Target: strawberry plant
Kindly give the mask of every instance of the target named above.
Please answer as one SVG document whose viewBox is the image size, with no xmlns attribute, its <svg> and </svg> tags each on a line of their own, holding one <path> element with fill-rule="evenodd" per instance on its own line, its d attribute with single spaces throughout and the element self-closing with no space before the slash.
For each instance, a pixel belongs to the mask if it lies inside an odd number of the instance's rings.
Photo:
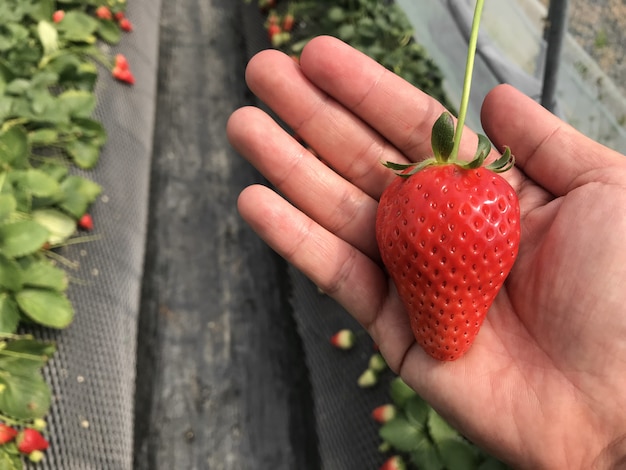
<svg viewBox="0 0 626 470">
<path fill-rule="evenodd" d="M 73 320 L 74 310 L 67 293 L 69 282 L 67 272 L 56 264 L 53 248 L 69 242 L 80 228 L 91 231 L 94 222 L 86 212 L 102 190 L 97 183 L 72 173 L 71 165 L 88 170 L 96 165 L 107 136 L 102 124 L 91 117 L 96 105 L 94 89 L 98 74 L 98 64 L 110 69 L 115 66 L 99 46 L 98 40 L 113 45 L 120 40 L 122 31 L 133 29 L 129 21 L 123 25 L 125 0 L 6 0 L 0 3 L 0 363 L 0 417 L 3 441 L 0 445 L 0 468 L 22 468 L 20 453 L 35 461 L 40 461 L 48 443 L 35 427 L 49 411 L 52 394 L 40 371 L 56 350 L 55 344 L 17 333 L 22 322 L 58 329 L 67 327 Z"/>
<path fill-rule="evenodd" d="M 452 108 L 442 88 L 442 74 L 420 45 L 413 40 L 413 29 L 402 9 L 393 3 L 377 0 L 336 0 L 273 2 L 257 0 L 258 9 L 269 19 L 265 25 L 272 40 L 272 46 L 297 57 L 310 39 L 320 35 L 331 35 L 339 38 L 376 60 L 387 68 L 442 102 L 448 109 Z M 245 0 L 248 4 L 252 0 Z"/>
</svg>

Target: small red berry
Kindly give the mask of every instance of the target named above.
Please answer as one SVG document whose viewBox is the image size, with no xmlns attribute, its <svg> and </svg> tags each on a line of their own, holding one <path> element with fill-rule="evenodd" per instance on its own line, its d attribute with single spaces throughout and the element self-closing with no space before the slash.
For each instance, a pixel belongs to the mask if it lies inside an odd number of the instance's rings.
<svg viewBox="0 0 626 470">
<path fill-rule="evenodd" d="M 18 431 L 11 427 L 3 423 L 0 423 L 0 445 L 11 441 L 17 436 L 18 432 Z"/>
<path fill-rule="evenodd" d="M 125 16 L 124 12 L 120 11 L 121 12 L 116 12 L 114 15 L 115 20 L 119 22 L 120 21 L 124 18 L 125 18 Z"/>
<path fill-rule="evenodd" d="M 121 18 L 123 19 L 119 20 L 119 25 L 122 30 L 126 32 L 130 32 L 133 30 L 133 26 L 130 20 L 126 18 Z"/>
<path fill-rule="evenodd" d="M 95 14 L 99 19 L 108 20 L 112 20 L 113 16 L 109 8 L 105 6 L 101 6 L 96 9 Z"/>
<path fill-rule="evenodd" d="M 16 440 L 18 450 L 25 454 L 29 454 L 35 451 L 43 451 L 47 449 L 49 445 L 48 441 L 43 436 L 39 431 L 31 428 L 26 428 L 18 433 Z"/>
<path fill-rule="evenodd" d="M 117 67 L 121 69 L 122 70 L 129 70 L 130 68 L 127 58 L 122 54 L 117 54 L 115 57 L 115 67 Z"/>
<path fill-rule="evenodd" d="M 65 15 L 65 11 L 61 10 L 58 10 L 53 13 L 52 18 L 53 22 L 58 23 L 63 19 Z"/>
<path fill-rule="evenodd" d="M 112 73 L 113 77 L 118 80 L 132 85 L 135 83 L 135 78 L 131 71 L 127 69 L 123 69 L 117 66 L 113 68 Z"/>
<path fill-rule="evenodd" d="M 94 226 L 93 220 L 90 214 L 87 213 L 80 217 L 77 223 L 78 227 L 84 230 L 90 231 L 93 230 Z"/>
</svg>

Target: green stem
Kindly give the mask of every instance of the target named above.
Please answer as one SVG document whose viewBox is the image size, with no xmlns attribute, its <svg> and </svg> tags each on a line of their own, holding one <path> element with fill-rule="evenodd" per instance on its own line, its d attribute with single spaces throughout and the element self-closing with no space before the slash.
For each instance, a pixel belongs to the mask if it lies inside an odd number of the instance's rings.
<svg viewBox="0 0 626 470">
<path fill-rule="evenodd" d="M 482 15 L 484 0 L 477 0 L 473 18 L 472 26 L 469 41 L 462 96 L 457 123 L 454 139 L 454 143 L 450 159 L 453 161 L 457 160 L 464 125 L 468 107 L 474 63 L 475 59 L 480 20 Z"/>
</svg>

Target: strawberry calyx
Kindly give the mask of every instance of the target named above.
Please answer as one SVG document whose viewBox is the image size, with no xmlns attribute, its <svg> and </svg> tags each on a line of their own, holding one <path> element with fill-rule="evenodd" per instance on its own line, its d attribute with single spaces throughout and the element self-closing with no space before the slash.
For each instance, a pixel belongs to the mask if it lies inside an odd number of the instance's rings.
<svg viewBox="0 0 626 470">
<path fill-rule="evenodd" d="M 387 161 L 382 164 L 391 169 L 399 176 L 407 178 L 429 166 L 454 164 L 464 169 L 476 169 L 483 166 L 493 172 L 500 173 L 507 171 L 514 166 L 515 158 L 507 146 L 502 156 L 488 165 L 483 165 L 491 150 L 491 143 L 486 136 L 478 133 L 478 142 L 477 149 L 472 159 L 468 161 L 458 159 L 458 154 L 455 150 L 455 130 L 452 115 L 448 112 L 444 112 L 434 123 L 431 134 L 431 144 L 433 156 L 417 163 L 401 164 Z"/>
</svg>

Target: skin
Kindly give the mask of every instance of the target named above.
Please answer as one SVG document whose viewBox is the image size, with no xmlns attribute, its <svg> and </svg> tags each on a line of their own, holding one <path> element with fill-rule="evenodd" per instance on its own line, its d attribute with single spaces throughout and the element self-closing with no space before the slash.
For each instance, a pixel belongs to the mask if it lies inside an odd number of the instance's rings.
<svg viewBox="0 0 626 470">
<path fill-rule="evenodd" d="M 259 108 L 245 107 L 233 112 L 226 129 L 233 147 L 264 174 L 281 195 L 259 184 L 246 188 L 239 197 L 238 210 L 261 238 L 347 309 L 371 335 L 392 369 L 470 439 L 514 467 L 533 469 L 602 469 L 626 466 L 626 263 L 624 240 L 626 231 L 626 157 L 587 138 L 508 85 L 497 86 L 485 99 L 481 116 L 485 131 L 497 148 L 510 147 L 516 157 L 516 167 L 504 174 L 520 198 L 522 233 L 518 259 L 469 352 L 456 362 L 441 363 L 427 356 L 414 341 L 407 318 L 393 284 L 381 266 L 374 233 L 377 200 L 394 176 L 379 161 L 416 162 L 430 155 L 430 129 L 443 110 L 439 103 L 345 44 L 331 37 L 313 39 L 302 52 L 300 65 L 276 50 L 263 51 L 251 59 L 245 75 L 250 89 L 315 150 L 324 162 L 308 151 Z M 466 128 L 460 154 L 474 155 L 476 136 Z"/>
</svg>

